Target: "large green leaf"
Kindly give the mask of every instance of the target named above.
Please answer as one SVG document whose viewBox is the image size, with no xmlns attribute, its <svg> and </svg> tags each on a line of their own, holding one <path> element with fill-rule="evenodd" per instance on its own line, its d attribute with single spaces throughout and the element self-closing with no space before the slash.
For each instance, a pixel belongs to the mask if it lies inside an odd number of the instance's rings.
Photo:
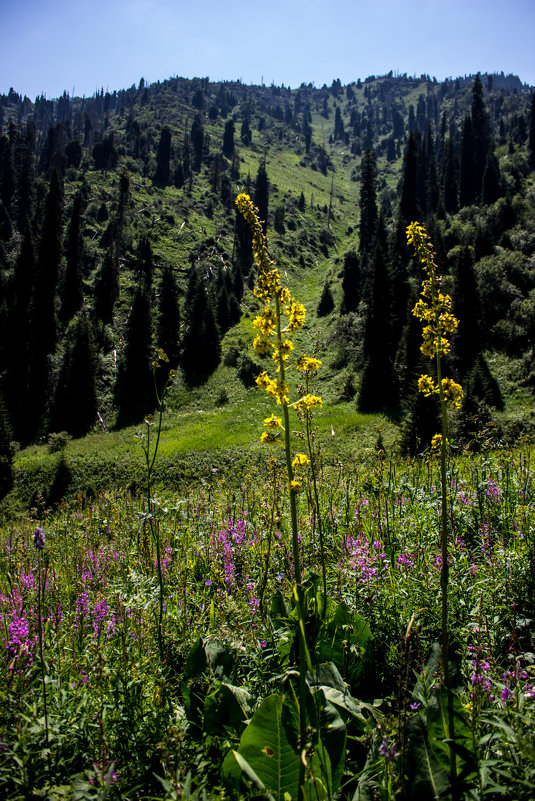
<svg viewBox="0 0 535 801">
<path fill-rule="evenodd" d="M 297 704 L 289 694 L 274 694 L 265 699 L 257 710 L 242 735 L 238 750 L 230 752 L 224 760 L 222 771 L 224 777 L 238 790 L 242 776 L 252 781 L 259 789 L 272 795 L 275 801 L 285 801 L 289 798 L 296 799 L 298 795 L 300 776 L 301 754 L 298 746 L 299 730 L 299 710 Z M 332 797 L 331 757 L 317 730 L 313 750 L 306 757 L 306 768 L 303 787 L 303 798 L 312 801 L 321 801 Z M 327 710 L 325 706 L 319 709 L 320 719 L 323 715 L 324 730 L 334 754 L 338 748 L 339 754 L 336 761 L 336 780 L 341 777 L 340 761 L 345 759 L 345 726 L 331 704 Z M 317 718 L 316 705 L 312 695 L 308 692 L 307 703 L 307 717 L 312 720 Z"/>
<path fill-rule="evenodd" d="M 435 799 L 448 792 L 451 787 L 450 764 L 450 749 L 456 754 L 455 780 L 459 791 L 468 789 L 476 780 L 478 771 L 478 761 L 471 731 L 458 696 L 442 688 L 432 691 L 427 708 L 412 719 L 409 725 L 409 744 L 407 766 L 408 781 L 413 792 L 424 801 L 428 799 Z M 449 727 L 449 705 L 453 716 L 453 732 Z"/>
<path fill-rule="evenodd" d="M 322 624 L 316 641 L 314 645 L 316 663 L 323 662 L 334 662 L 342 674 L 346 676 L 348 680 L 353 687 L 357 686 L 364 670 L 366 650 L 372 639 L 372 633 L 366 620 L 358 613 L 351 613 L 343 602 L 334 608 L 334 614 Z"/>
<path fill-rule="evenodd" d="M 204 707 L 204 732 L 216 735 L 219 731 L 230 728 L 239 733 L 252 712 L 253 698 L 249 692 L 242 688 L 218 681 L 210 694 L 206 696 Z"/>
<path fill-rule="evenodd" d="M 241 737 L 238 753 L 248 764 L 267 790 L 272 793 L 276 801 L 283 801 L 286 793 L 292 798 L 297 798 L 299 783 L 300 757 L 297 747 L 299 728 L 298 713 L 294 706 L 284 702 L 284 696 L 274 694 L 263 700 Z M 225 759 L 223 765 L 223 775 L 231 781 L 238 790 L 242 768 L 232 751 Z"/>
</svg>

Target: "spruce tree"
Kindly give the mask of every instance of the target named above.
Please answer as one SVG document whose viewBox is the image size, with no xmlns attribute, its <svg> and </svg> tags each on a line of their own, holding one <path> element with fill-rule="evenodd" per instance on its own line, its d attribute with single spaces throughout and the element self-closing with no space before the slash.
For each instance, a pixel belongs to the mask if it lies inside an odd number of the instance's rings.
<svg viewBox="0 0 535 801">
<path fill-rule="evenodd" d="M 82 437 L 90 431 L 97 419 L 97 397 L 96 382 L 98 361 L 92 328 L 87 311 L 83 310 L 73 318 L 67 329 L 65 340 L 65 347 L 61 362 L 49 418 L 49 431 L 65 431 L 74 437 Z"/>
<path fill-rule="evenodd" d="M 2 394 L 0 392 L 0 501 L 12 489 L 14 482 L 14 459 L 16 451 L 16 447 L 13 441 L 13 435 L 7 411 Z"/>
<path fill-rule="evenodd" d="M 390 325 L 392 300 L 391 295 L 392 284 L 386 259 L 381 246 L 377 244 L 372 263 L 372 280 L 371 293 L 366 316 L 364 347 L 365 361 L 358 400 L 359 411 L 368 412 L 394 409 L 397 405 L 398 399 L 396 391 L 391 353 L 392 342 Z"/>
<path fill-rule="evenodd" d="M 459 206 L 459 165 L 454 138 L 450 135 L 447 139 L 443 183 L 443 202 L 445 211 L 450 214 L 457 213 Z"/>
<path fill-rule="evenodd" d="M 258 208 L 259 218 L 262 222 L 264 234 L 267 233 L 268 210 L 269 202 L 269 186 L 265 163 L 266 162 L 262 162 L 259 167 L 255 183 L 254 198 L 253 198 L 255 206 Z"/>
<path fill-rule="evenodd" d="M 81 212 L 82 198 L 79 191 L 75 196 L 67 238 L 66 255 L 66 264 L 63 277 L 60 308 L 59 316 L 62 323 L 66 325 L 81 308 L 83 303 L 83 292 L 81 276 L 81 266 L 83 243 L 81 231 Z"/>
<path fill-rule="evenodd" d="M 180 315 L 178 286 L 173 272 L 170 266 L 166 265 L 163 271 L 159 288 L 158 303 L 158 320 L 156 338 L 157 347 L 163 350 L 169 359 L 169 369 L 177 369 L 180 353 L 180 327 L 181 319 Z"/>
<path fill-rule="evenodd" d="M 29 312 L 36 271 L 36 255 L 31 226 L 27 223 L 21 249 L 15 267 L 10 296 L 10 305 L 8 317 L 8 325 L 11 343 L 7 355 L 7 371 L 5 397 L 11 421 L 17 440 L 25 440 L 24 431 L 27 415 L 30 350 L 30 324 Z"/>
<path fill-rule="evenodd" d="M 366 259 L 372 254 L 375 243 L 378 216 L 377 207 L 376 184 L 376 158 L 373 149 L 366 149 L 363 155 L 361 165 L 359 209 L 360 214 L 359 231 L 359 253 L 362 258 Z"/>
<path fill-rule="evenodd" d="M 481 300 L 475 273 L 472 252 L 468 246 L 462 246 L 459 250 L 454 269 L 453 311 L 459 322 L 457 330 L 454 336 L 454 349 L 459 375 L 462 380 L 475 363 L 476 359 L 483 350 L 483 320 Z"/>
<path fill-rule="evenodd" d="M 119 296 L 119 273 L 117 253 L 114 242 L 110 244 L 105 254 L 96 276 L 93 289 L 94 308 L 95 316 L 102 321 L 102 325 L 111 325 L 113 319 L 113 315 L 115 304 Z"/>
<path fill-rule="evenodd" d="M 234 119 L 228 119 L 225 124 L 222 147 L 223 153 L 228 159 L 231 159 L 233 155 L 235 146 L 234 137 L 235 132 Z"/>
<path fill-rule="evenodd" d="M 483 177 L 487 161 L 488 155 L 492 147 L 492 139 L 489 119 L 485 107 L 483 95 L 483 87 L 479 73 L 475 77 L 472 93 L 471 115 L 474 139 L 474 161 L 473 165 L 474 173 L 474 183 L 476 200 L 480 200 L 483 182 Z"/>
<path fill-rule="evenodd" d="M 475 179 L 475 139 L 471 115 L 465 115 L 461 137 L 460 166 L 460 182 L 459 195 L 460 207 L 470 205 L 477 201 L 478 190 L 477 183 Z"/>
<path fill-rule="evenodd" d="M 185 307 L 186 311 L 186 323 L 182 346 L 181 364 L 188 380 L 193 383 L 201 381 L 215 369 L 220 362 L 221 354 L 220 334 L 218 328 L 213 307 L 209 299 L 206 288 L 197 268 L 193 267 L 190 274 L 187 291 Z"/>
<path fill-rule="evenodd" d="M 533 93 L 531 99 L 530 118 L 528 144 L 528 163 L 531 170 L 535 170 L 535 93 Z"/>
<path fill-rule="evenodd" d="M 320 300 L 317 307 L 317 313 L 318 317 L 326 316 L 331 313 L 334 309 L 334 301 L 331 290 L 328 280 L 324 285 L 324 286 Z"/>
<path fill-rule="evenodd" d="M 29 314 L 29 361 L 27 393 L 28 403 L 25 424 L 24 441 L 31 441 L 42 428 L 43 417 L 50 394 L 51 358 L 56 349 L 58 333 L 58 325 L 56 308 L 58 279 L 62 254 L 63 206 L 63 188 L 57 171 L 53 169 L 49 189 L 46 200 L 42 231 L 38 251 L 36 277 L 34 282 Z"/>
<path fill-rule="evenodd" d="M 171 146 L 171 132 L 168 127 L 164 127 L 161 131 L 156 156 L 157 164 L 155 173 L 153 179 L 154 183 L 160 186 L 167 186 L 170 182 L 170 168 Z"/>
<path fill-rule="evenodd" d="M 144 279 L 140 280 L 137 287 L 126 325 L 124 349 L 120 357 L 115 388 L 115 398 L 117 406 L 116 426 L 120 428 L 124 426 L 139 423 L 147 413 L 151 412 L 155 403 L 155 392 L 152 367 L 152 328 L 151 303 Z"/>
<path fill-rule="evenodd" d="M 492 149 L 488 154 L 485 169 L 483 174 L 482 189 L 482 199 L 483 203 L 489 205 L 494 203 L 504 194 L 502 180 L 498 160 Z"/>
<path fill-rule="evenodd" d="M 191 143 L 193 154 L 193 170 L 197 172 L 200 170 L 202 162 L 205 142 L 204 139 L 204 128 L 201 116 L 198 113 L 194 118 L 191 129 Z"/>
<path fill-rule="evenodd" d="M 362 280 L 360 265 L 360 258 L 354 250 L 350 250 L 345 254 L 342 278 L 342 295 L 341 314 L 346 314 L 356 311 L 361 300 Z"/>
<path fill-rule="evenodd" d="M 19 232 L 24 232 L 27 220 L 32 220 L 34 207 L 35 185 L 35 155 L 34 157 L 36 133 L 34 122 L 28 122 L 26 128 L 26 135 L 21 141 L 18 156 L 20 162 L 20 166 L 18 170 L 17 191 L 17 219 Z"/>
</svg>

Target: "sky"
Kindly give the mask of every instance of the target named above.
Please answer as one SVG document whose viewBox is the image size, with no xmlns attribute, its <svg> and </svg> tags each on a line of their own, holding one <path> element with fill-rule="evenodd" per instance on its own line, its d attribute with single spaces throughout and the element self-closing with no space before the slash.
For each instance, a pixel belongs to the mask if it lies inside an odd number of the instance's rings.
<svg viewBox="0 0 535 801">
<path fill-rule="evenodd" d="M 174 76 L 209 77 L 212 81 L 241 79 L 242 83 L 291 86 L 312 82 L 317 88 L 339 78 L 343 85 L 371 75 L 398 74 L 429 75 L 440 80 L 477 73 L 500 72 L 517 74 L 523 83 L 535 86 L 535 0 L 316 0 L 0 0 L 0 94 L 12 88 L 33 100 L 40 94 L 52 99 L 66 91 L 71 95 L 90 96 L 100 89 L 111 91 L 137 85 L 142 76 L 148 84 Z"/>
</svg>

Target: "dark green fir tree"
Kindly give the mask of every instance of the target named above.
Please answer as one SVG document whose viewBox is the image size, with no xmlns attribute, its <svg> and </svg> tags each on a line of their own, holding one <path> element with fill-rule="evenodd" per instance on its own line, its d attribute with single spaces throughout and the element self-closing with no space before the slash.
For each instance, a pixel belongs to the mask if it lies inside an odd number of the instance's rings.
<svg viewBox="0 0 535 801">
<path fill-rule="evenodd" d="M 181 364 L 187 379 L 191 383 L 202 382 L 219 364 L 221 357 L 221 348 L 220 335 L 213 306 L 209 299 L 205 284 L 197 268 L 193 267 L 190 274 L 187 291 L 185 307 L 186 311 L 186 322 L 182 345 Z"/>
<path fill-rule="evenodd" d="M 396 409 L 398 401 L 391 355 L 392 346 L 390 325 L 392 301 L 391 293 L 392 283 L 387 262 L 381 246 L 378 244 L 375 250 L 372 266 L 372 276 L 371 291 L 366 318 L 364 345 L 365 363 L 362 375 L 358 403 L 359 410 L 365 412 Z"/>
<path fill-rule="evenodd" d="M 155 391 L 152 366 L 152 328 L 151 301 L 144 281 L 140 280 L 137 287 L 126 325 L 124 348 L 119 361 L 115 390 L 115 399 L 117 406 L 116 427 L 121 427 L 138 423 L 153 410 L 155 403 Z"/>
<path fill-rule="evenodd" d="M 167 127 L 163 127 L 161 131 L 156 156 L 157 165 L 153 179 L 154 183 L 160 186 L 167 186 L 170 182 L 170 169 L 171 147 L 171 130 Z"/>
<path fill-rule="evenodd" d="M 83 242 L 81 228 L 81 217 L 82 197 L 79 191 L 74 199 L 71 217 L 67 237 L 65 260 L 65 267 L 61 289 L 61 297 L 59 315 L 61 321 L 65 326 L 81 308 L 84 300 L 81 273 Z"/>
<path fill-rule="evenodd" d="M 66 332 L 64 350 L 49 415 L 49 431 L 65 431 L 74 437 L 82 437 L 90 431 L 97 419 L 97 392 L 96 385 L 98 366 L 98 359 L 90 320 L 86 310 L 83 310 L 71 320 Z"/>
</svg>

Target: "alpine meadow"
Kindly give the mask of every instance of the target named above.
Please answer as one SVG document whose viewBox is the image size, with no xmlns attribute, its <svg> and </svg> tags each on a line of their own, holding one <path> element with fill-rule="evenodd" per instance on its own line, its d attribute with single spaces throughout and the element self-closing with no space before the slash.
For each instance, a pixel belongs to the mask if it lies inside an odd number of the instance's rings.
<svg viewBox="0 0 535 801">
<path fill-rule="evenodd" d="M 175 77 L 84 97 L 28 98 L 11 89 L 0 102 L 0 798 L 20 800 L 229 801 L 533 801 L 535 780 L 535 93 L 512 74 L 480 74 L 445 80 L 388 73 L 345 85 L 285 87 Z"/>
</svg>

